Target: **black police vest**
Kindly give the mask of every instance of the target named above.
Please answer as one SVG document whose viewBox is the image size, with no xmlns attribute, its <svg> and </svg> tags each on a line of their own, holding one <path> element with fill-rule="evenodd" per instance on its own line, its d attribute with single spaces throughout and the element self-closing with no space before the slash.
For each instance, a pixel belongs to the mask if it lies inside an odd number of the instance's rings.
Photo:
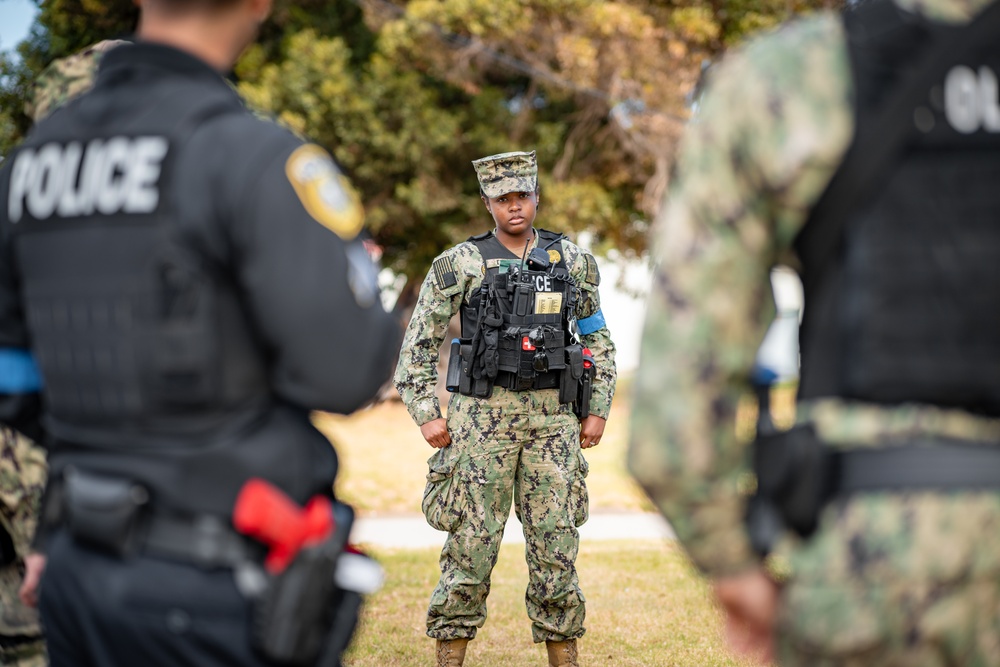
<svg viewBox="0 0 1000 667">
<path fill-rule="evenodd" d="M 1000 186 L 1000 102 L 997 83 L 1000 76 L 1000 41 L 954 67 L 901 122 L 915 125 L 893 168 L 844 226 L 842 253 L 825 276 L 816 275 L 821 253 L 833 252 L 833 248 L 814 248 L 808 243 L 812 222 L 806 224 L 795 243 L 802 261 L 807 300 L 800 337 L 802 356 L 801 398 L 832 396 L 884 404 L 914 402 L 953 407 L 990 415 L 1000 415 Z M 903 13 L 888 2 L 873 2 L 845 15 L 854 82 L 858 133 L 864 130 L 933 37 L 956 28 L 931 23 Z"/>
<path fill-rule="evenodd" d="M 47 415 L 55 428 L 81 426 L 113 435 L 161 419 L 198 423 L 266 391 L 265 372 L 232 284 L 181 237 L 177 224 L 172 180 L 177 151 L 194 126 L 208 117 L 241 109 L 221 100 L 195 105 L 180 119 L 173 105 L 150 113 L 127 127 L 98 130 L 75 123 L 75 114 L 60 114 L 60 123 L 45 124 L 12 158 L 9 207 L 25 309 L 35 355 L 45 380 L 44 393 Z"/>
<path fill-rule="evenodd" d="M 535 270 L 526 259 L 511 258 L 511 252 L 500 243 L 492 232 L 471 237 L 483 257 L 485 274 L 482 283 L 463 304 L 461 322 L 463 339 L 474 341 L 472 367 L 476 378 L 486 377 L 495 384 L 515 391 L 558 387 L 560 373 L 566 366 L 566 347 L 571 343 L 570 324 L 575 318 L 578 289 L 570 277 L 561 242 L 563 235 L 539 229 L 536 249 L 546 254 L 550 263 L 544 270 Z"/>
</svg>

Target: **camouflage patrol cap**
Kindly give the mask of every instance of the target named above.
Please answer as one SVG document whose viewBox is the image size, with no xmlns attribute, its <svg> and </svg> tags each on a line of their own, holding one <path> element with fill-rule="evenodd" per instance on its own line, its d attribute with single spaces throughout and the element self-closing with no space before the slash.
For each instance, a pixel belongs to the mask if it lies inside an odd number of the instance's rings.
<svg viewBox="0 0 1000 667">
<path fill-rule="evenodd" d="M 32 93 L 25 105 L 25 114 L 37 122 L 71 99 L 85 92 L 91 88 L 95 80 L 99 62 L 104 53 L 120 45 L 130 43 L 122 40 L 104 40 L 88 47 L 78 53 L 52 62 L 38 77 L 33 86 Z"/>
<path fill-rule="evenodd" d="M 535 151 L 528 152 L 511 152 L 494 155 L 472 161 L 482 190 L 487 197 L 495 197 L 512 192 L 534 192 L 537 185 L 537 164 Z"/>
</svg>

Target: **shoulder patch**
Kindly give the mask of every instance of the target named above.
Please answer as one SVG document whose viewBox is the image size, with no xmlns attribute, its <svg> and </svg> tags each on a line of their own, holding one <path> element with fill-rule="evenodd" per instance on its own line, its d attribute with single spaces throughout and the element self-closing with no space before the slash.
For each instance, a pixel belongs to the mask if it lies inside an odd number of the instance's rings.
<svg viewBox="0 0 1000 667">
<path fill-rule="evenodd" d="M 289 157 L 285 166 L 286 175 L 307 212 L 316 220 L 345 240 L 356 238 L 364 222 L 364 211 L 357 194 L 326 151 L 314 144 L 304 144 L 296 149 Z"/>
<path fill-rule="evenodd" d="M 439 289 L 446 289 L 457 284 L 457 279 L 453 264 L 450 257 L 441 257 L 433 262 L 433 269 L 437 285 Z"/>
<path fill-rule="evenodd" d="M 587 283 L 598 287 L 600 283 L 600 276 L 598 266 L 595 258 L 588 253 L 584 253 L 583 257 L 585 262 L 585 274 L 584 278 Z"/>
</svg>

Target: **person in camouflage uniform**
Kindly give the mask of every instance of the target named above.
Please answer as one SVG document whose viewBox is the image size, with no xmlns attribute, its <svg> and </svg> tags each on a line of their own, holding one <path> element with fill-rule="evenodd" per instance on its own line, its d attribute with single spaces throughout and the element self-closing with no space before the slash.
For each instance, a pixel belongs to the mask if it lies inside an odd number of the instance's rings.
<svg viewBox="0 0 1000 667">
<path fill-rule="evenodd" d="M 788 665 L 823 667 L 838 665 L 919 666 L 1000 665 L 1000 495 L 994 491 L 937 493 L 926 489 L 853 494 L 825 505 L 811 539 L 782 538 L 777 549 L 789 567 L 780 585 L 767 575 L 744 526 L 748 455 L 734 428 L 737 403 L 747 395 L 755 353 L 772 316 L 767 274 L 776 263 L 808 269 L 793 244 L 846 154 L 855 132 L 857 95 L 845 31 L 847 16 L 824 11 L 795 22 L 740 49 L 714 68 L 699 108 L 681 145 L 674 179 L 653 232 L 656 266 L 645 322 L 631 418 L 628 468 L 672 525 L 696 566 L 714 582 L 714 591 L 726 613 L 729 642 L 741 651 Z M 931 439 L 975 446 L 1000 442 L 1000 420 L 965 409 L 918 402 L 872 402 L 833 396 L 803 398 L 800 393 L 796 422 L 811 425 L 819 438 L 837 451 L 857 451 Z M 968 24 L 991 0 L 899 0 L 876 7 L 858 6 L 895 14 L 905 23 L 939 29 Z M 939 127 L 945 125 L 941 105 L 930 103 Z M 803 347 L 803 382 L 813 362 Z M 990 104 L 997 106 L 995 75 Z M 810 293 L 807 282 L 805 313 L 809 315 Z M 995 280 L 980 286 L 995 293 Z"/>
<path fill-rule="evenodd" d="M 435 391 L 439 353 L 451 319 L 481 285 L 489 267 L 504 259 L 487 262 L 472 239 L 443 252 L 435 261 L 422 287 L 403 342 L 394 382 L 408 410 L 429 444 L 439 450 L 431 457 L 423 508 L 431 526 L 449 533 L 440 558 L 441 578 L 431 597 L 426 634 L 437 640 L 438 665 L 461 665 L 467 644 L 485 622 L 490 578 L 512 502 L 523 526 L 529 575 L 526 603 L 535 643 L 546 641 L 551 665 L 576 665 L 576 639 L 584 634 L 585 599 L 580 590 L 575 565 L 579 544 L 578 526 L 588 519 L 587 464 L 580 449 L 599 444 L 613 397 L 616 375 L 614 360 L 615 349 L 601 314 L 598 287 L 600 279 L 593 256 L 563 238 L 560 247 L 571 277 L 581 294 L 576 311 L 583 343 L 591 349 L 597 368 L 589 417 L 580 422 L 567 403 L 559 403 L 559 389 L 515 391 L 496 385 L 488 398 L 452 393 L 444 420 Z M 537 247 L 541 231 L 532 228 L 539 199 L 535 151 L 500 154 L 474 161 L 485 207 L 497 225 L 492 238 L 503 244 L 508 261 L 519 262 L 528 243 Z M 556 263 L 559 252 L 550 244 L 549 254 Z"/>
<path fill-rule="evenodd" d="M 101 57 L 109 50 L 118 46 L 130 43 L 122 40 L 103 40 L 73 55 L 54 61 L 39 75 L 34 83 L 31 95 L 25 106 L 25 113 L 36 122 L 69 100 L 89 90 L 93 85 Z"/>
<path fill-rule="evenodd" d="M 2 564 L 0 568 L 0 664 L 24 667 L 42 667 L 47 664 L 45 649 L 37 611 L 23 603 L 18 596 L 24 573 L 24 559 L 28 554 L 37 523 L 39 503 L 45 486 L 46 463 L 44 450 L 22 435 L 6 428 L 0 427 L 0 527 L 6 535 L 0 537 L 4 542 Z"/>
</svg>

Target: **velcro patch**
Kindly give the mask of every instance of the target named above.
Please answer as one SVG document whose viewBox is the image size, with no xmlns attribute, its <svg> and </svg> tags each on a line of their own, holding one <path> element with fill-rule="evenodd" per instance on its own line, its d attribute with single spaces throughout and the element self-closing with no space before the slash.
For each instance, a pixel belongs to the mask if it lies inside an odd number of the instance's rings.
<svg viewBox="0 0 1000 667">
<path fill-rule="evenodd" d="M 314 144 L 304 144 L 295 150 L 288 159 L 285 166 L 286 175 L 307 212 L 316 220 L 345 240 L 352 240 L 357 236 L 364 222 L 364 209 L 357 194 L 326 151 Z"/>
<path fill-rule="evenodd" d="M 441 257 L 433 262 L 433 269 L 436 281 L 439 289 L 446 289 L 457 284 L 457 277 L 450 257 Z"/>
<path fill-rule="evenodd" d="M 600 276 L 598 266 L 595 258 L 588 254 L 584 254 L 585 266 L 585 276 L 584 278 L 587 283 L 598 287 L 600 283 Z"/>
</svg>

